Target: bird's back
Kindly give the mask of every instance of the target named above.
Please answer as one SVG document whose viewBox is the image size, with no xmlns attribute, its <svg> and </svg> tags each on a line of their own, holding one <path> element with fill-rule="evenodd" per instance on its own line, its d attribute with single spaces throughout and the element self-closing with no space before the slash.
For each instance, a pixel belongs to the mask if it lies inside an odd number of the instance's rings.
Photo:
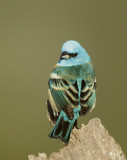
<svg viewBox="0 0 127 160">
<path fill-rule="evenodd" d="M 90 63 L 85 63 L 87 64 L 74 66 L 69 67 L 61 66 L 56 66 L 52 72 L 50 77 L 51 77 L 49 81 L 50 97 L 51 95 L 56 105 L 51 107 L 56 108 L 57 106 L 58 110 L 61 110 L 62 106 L 68 105 L 72 107 L 73 108 L 77 108 L 78 105 L 85 106 L 83 105 L 87 106 L 89 105 L 89 101 L 86 101 L 91 97 L 88 95 L 92 95 L 93 92 L 95 92 L 95 73 L 93 67 L 94 66 Z M 92 105 L 91 103 L 90 106 Z"/>
<path fill-rule="evenodd" d="M 78 79 L 83 79 L 89 82 L 94 81 L 95 76 L 94 67 L 93 69 L 93 64 L 91 63 L 86 63 L 82 65 L 71 66 L 67 67 L 69 66 L 56 66 L 52 72 L 51 74 L 54 73 L 58 76 L 68 80 L 73 79 L 71 80 L 75 79 L 73 80 Z"/>
</svg>

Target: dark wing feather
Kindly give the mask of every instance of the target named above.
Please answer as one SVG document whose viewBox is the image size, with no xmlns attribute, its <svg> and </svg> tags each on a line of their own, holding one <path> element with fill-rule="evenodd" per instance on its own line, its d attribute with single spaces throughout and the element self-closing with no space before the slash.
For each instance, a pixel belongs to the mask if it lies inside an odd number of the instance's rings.
<svg viewBox="0 0 127 160">
<path fill-rule="evenodd" d="M 90 111 L 93 106 L 95 102 L 95 98 L 96 100 L 95 96 L 95 92 L 96 88 L 95 83 L 97 82 L 90 83 L 92 84 L 88 84 L 84 81 L 86 80 L 82 80 L 81 90 L 80 99 L 81 110 L 80 113 L 81 116 L 84 115 Z"/>
<path fill-rule="evenodd" d="M 79 105 L 79 101 L 78 92 L 77 82 L 73 80 L 72 81 L 70 80 L 68 81 L 62 78 L 52 79 L 51 77 L 49 80 L 49 88 L 51 92 L 52 98 L 53 96 L 54 101 L 59 109 L 65 111 L 65 112 L 69 119 L 73 119 L 74 115 L 73 110 L 73 108 L 77 107 Z"/>
</svg>

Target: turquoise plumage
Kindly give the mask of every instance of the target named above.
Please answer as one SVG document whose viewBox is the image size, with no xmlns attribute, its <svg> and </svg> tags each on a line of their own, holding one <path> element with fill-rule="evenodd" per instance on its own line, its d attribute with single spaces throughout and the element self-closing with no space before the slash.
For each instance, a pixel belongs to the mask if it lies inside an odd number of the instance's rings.
<svg viewBox="0 0 127 160">
<path fill-rule="evenodd" d="M 49 136 L 51 138 L 58 138 L 62 140 L 65 144 L 68 144 L 70 137 L 71 132 L 74 127 L 77 127 L 77 120 L 79 117 L 84 115 L 89 112 L 94 108 L 96 101 L 96 81 L 94 69 L 90 57 L 85 50 L 78 42 L 74 41 L 71 40 L 64 43 L 62 47 L 62 51 L 61 55 L 60 60 L 56 65 L 51 73 L 49 81 L 49 87 L 48 92 L 49 96 L 49 100 L 47 100 L 48 116 L 49 119 L 51 123 L 54 127 L 50 133 Z"/>
</svg>

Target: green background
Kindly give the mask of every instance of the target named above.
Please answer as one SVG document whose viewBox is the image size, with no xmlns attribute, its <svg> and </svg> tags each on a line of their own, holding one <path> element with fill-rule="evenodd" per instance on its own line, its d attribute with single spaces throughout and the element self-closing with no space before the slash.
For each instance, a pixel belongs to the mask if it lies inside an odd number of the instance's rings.
<svg viewBox="0 0 127 160">
<path fill-rule="evenodd" d="M 48 135 L 52 127 L 51 126 L 47 118 L 47 112 L 45 104 L 47 98 L 48 80 L 51 70 L 58 60 L 61 52 L 61 47 L 64 42 L 72 39 L 80 42 L 90 55 L 93 61 L 95 67 L 98 86 L 97 93 L 97 103 L 96 107 L 92 113 L 80 119 L 79 124 L 83 123 L 87 124 L 89 120 L 95 117 L 99 117 L 106 128 L 121 146 L 125 154 L 127 154 L 127 145 L 126 141 L 127 131 L 127 106 L 126 102 L 127 98 L 127 17 L 127 0 L 117 1 L 119 0 L 80 0 L 76 1 L 72 0 L 33 0 L 0 0 L 0 160 L 25 160 L 29 154 L 37 154 L 39 152 L 46 152 L 48 155 L 52 152 L 57 151 L 64 146 L 60 141 L 48 139 Z"/>
</svg>

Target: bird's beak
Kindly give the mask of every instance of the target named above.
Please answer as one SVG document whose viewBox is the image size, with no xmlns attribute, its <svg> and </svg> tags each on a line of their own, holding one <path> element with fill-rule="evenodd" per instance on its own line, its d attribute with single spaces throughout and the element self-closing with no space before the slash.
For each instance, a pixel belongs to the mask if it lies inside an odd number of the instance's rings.
<svg viewBox="0 0 127 160">
<path fill-rule="evenodd" d="M 64 56 L 63 54 L 62 59 L 69 59 L 71 57 L 67 54 L 65 55 Z"/>
</svg>

